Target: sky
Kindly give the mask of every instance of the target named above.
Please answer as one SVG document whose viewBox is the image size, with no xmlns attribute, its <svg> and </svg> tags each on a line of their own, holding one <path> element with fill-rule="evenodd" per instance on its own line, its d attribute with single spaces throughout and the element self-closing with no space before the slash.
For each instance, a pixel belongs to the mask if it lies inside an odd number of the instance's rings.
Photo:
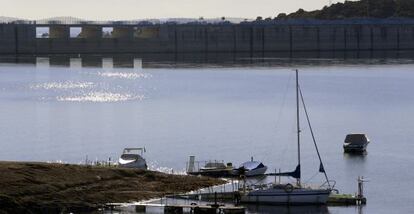
<svg viewBox="0 0 414 214">
<path fill-rule="evenodd" d="M 121 20 L 151 18 L 197 18 L 202 17 L 207 18 L 226 17 L 249 18 L 256 18 L 257 16 L 268 17 L 273 17 L 282 12 L 288 13 L 293 12 L 301 8 L 308 10 L 320 9 L 324 6 L 329 4 L 330 0 L 145 0 L 69 0 L 0 0 L 0 16 L 16 17 L 30 19 L 38 19 L 61 16 L 72 16 L 92 20 Z M 332 0 L 334 3 L 340 0 Z"/>
</svg>

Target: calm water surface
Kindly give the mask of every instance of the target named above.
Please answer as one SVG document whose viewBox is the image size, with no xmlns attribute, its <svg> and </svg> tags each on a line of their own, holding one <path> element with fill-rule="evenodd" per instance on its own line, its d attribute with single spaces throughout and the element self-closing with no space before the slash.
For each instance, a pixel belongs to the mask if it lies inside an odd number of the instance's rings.
<svg viewBox="0 0 414 214">
<path fill-rule="evenodd" d="M 322 62 L 315 65 L 301 64 L 288 66 L 210 66 L 192 67 L 168 66 L 136 68 L 114 68 L 110 66 L 85 68 L 80 66 L 54 67 L 41 62 L 37 66 L 21 64 L 0 64 L 0 160 L 35 161 L 60 161 L 74 163 L 82 163 L 87 155 L 90 160 L 116 159 L 124 147 L 147 147 L 145 156 L 154 169 L 183 171 L 189 155 L 195 155 L 198 160 L 215 159 L 233 163 L 237 165 L 253 156 L 273 169 L 291 170 L 296 166 L 295 145 L 295 119 L 294 68 L 299 68 L 302 88 L 328 175 L 337 182 L 337 187 L 341 192 L 352 193 L 356 192 L 356 178 L 361 174 L 370 180 L 365 186 L 368 204 L 360 210 L 356 207 L 300 208 L 289 209 L 269 207 L 251 208 L 252 212 L 267 213 L 278 211 L 286 213 L 410 213 L 414 208 L 414 155 L 413 139 L 414 109 L 414 63 L 382 63 L 335 64 Z M 318 173 L 318 162 L 305 121 L 303 119 L 303 180 L 307 183 L 320 183 L 324 178 Z M 343 155 L 342 143 L 346 134 L 353 132 L 367 133 L 371 140 L 366 157 Z"/>
</svg>

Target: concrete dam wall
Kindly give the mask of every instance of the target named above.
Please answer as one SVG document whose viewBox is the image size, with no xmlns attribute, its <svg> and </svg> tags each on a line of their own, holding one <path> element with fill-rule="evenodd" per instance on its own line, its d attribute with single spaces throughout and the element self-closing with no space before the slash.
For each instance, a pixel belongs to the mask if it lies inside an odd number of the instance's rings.
<svg viewBox="0 0 414 214">
<path fill-rule="evenodd" d="M 312 52 L 331 51 L 395 51 L 414 50 L 414 21 L 402 23 L 398 22 L 370 22 L 366 23 L 352 22 L 315 22 L 302 23 L 292 22 L 262 23 L 218 24 L 160 24 L 138 25 L 123 25 L 117 24 L 109 25 L 87 24 L 74 25 L 54 24 L 0 24 L 0 54 L 67 54 L 146 53 L 198 53 L 221 52 L 247 53 L 264 52 L 299 52 L 308 51 Z M 46 32 L 38 32 L 42 29 Z"/>
</svg>

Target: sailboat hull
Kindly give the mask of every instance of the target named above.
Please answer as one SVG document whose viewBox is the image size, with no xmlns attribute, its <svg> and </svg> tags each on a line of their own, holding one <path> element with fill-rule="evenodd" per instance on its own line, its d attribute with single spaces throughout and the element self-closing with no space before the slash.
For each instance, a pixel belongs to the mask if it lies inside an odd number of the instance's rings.
<svg viewBox="0 0 414 214">
<path fill-rule="evenodd" d="M 264 190 L 254 190 L 241 197 L 241 203 L 269 204 L 275 204 L 294 205 L 317 204 L 326 204 L 331 190 L 321 189 L 293 189 L 290 193 L 283 189 L 266 189 Z"/>
</svg>

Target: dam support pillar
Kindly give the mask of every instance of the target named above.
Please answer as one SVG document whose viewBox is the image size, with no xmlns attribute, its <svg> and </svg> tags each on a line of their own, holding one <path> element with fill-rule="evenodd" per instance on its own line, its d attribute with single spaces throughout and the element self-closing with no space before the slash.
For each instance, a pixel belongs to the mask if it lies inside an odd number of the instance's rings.
<svg viewBox="0 0 414 214">
<path fill-rule="evenodd" d="M 70 35 L 69 30 L 70 28 L 68 26 L 60 25 L 53 25 L 49 27 L 49 38 L 64 39 L 69 39 Z"/>
<path fill-rule="evenodd" d="M 112 38 L 121 39 L 129 39 L 129 40 L 133 38 L 133 28 L 128 26 L 124 26 L 120 27 L 116 26 L 117 27 L 113 27 Z"/>
<path fill-rule="evenodd" d="M 11 54 L 18 54 L 18 50 L 17 37 L 18 37 L 17 32 L 17 25 L 13 24 L 0 24 L 0 53 Z"/>
<path fill-rule="evenodd" d="M 91 39 L 95 39 L 102 38 L 102 27 L 100 26 L 95 26 L 89 25 L 91 26 L 82 26 L 82 28 L 81 32 L 78 37 L 81 38 Z"/>
</svg>

